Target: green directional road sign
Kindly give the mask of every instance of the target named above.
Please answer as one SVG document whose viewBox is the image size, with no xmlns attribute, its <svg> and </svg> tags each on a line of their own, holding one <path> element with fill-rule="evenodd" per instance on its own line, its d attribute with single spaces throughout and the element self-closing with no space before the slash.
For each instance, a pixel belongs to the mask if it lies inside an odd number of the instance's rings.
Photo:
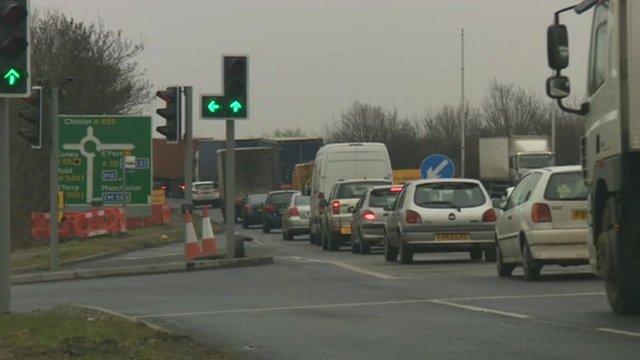
<svg viewBox="0 0 640 360">
<path fill-rule="evenodd" d="M 94 201 L 100 201 L 106 206 L 120 206 L 126 201 L 127 206 L 147 206 L 151 204 L 152 177 L 152 149 L 151 118 L 146 116 L 71 116 L 63 115 L 58 118 L 59 124 L 59 188 L 64 194 L 66 206 L 87 205 Z M 136 169 L 123 173 L 124 156 L 134 156 L 136 160 Z"/>
</svg>

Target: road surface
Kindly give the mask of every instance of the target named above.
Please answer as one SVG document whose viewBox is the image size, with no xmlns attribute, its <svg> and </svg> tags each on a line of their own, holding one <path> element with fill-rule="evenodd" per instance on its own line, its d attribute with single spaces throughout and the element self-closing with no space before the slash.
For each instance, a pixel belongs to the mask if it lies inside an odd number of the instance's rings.
<svg viewBox="0 0 640 360">
<path fill-rule="evenodd" d="M 609 310 L 601 281 L 592 276 L 587 267 L 561 268 L 544 268 L 542 281 L 531 283 L 523 281 L 521 269 L 510 279 L 497 279 L 494 264 L 469 261 L 466 253 L 416 255 L 416 264 L 385 263 L 381 251 L 369 255 L 353 255 L 346 249 L 337 253 L 324 252 L 301 236 L 294 241 L 283 241 L 279 231 L 266 235 L 256 228 L 243 231 L 256 238 L 248 247 L 249 254 L 273 254 L 276 258 L 276 265 L 257 267 L 146 276 L 110 278 L 17 286 L 13 287 L 13 307 L 16 312 L 68 303 L 99 306 L 128 314 L 190 334 L 196 339 L 210 344 L 231 346 L 249 358 L 262 359 L 607 359 L 637 359 L 640 355 L 640 317 L 616 317 Z"/>
</svg>

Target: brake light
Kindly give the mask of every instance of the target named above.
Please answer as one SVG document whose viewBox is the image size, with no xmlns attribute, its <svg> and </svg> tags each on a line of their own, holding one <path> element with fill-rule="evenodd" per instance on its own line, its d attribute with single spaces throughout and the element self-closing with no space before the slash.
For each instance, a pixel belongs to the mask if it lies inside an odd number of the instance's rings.
<svg viewBox="0 0 640 360">
<path fill-rule="evenodd" d="M 364 211 L 361 216 L 363 220 L 367 221 L 371 221 L 376 219 L 376 217 L 375 213 L 369 210 L 365 211 Z"/>
<path fill-rule="evenodd" d="M 299 216 L 300 214 L 299 210 L 297 206 L 296 206 L 289 208 L 289 215 L 292 216 Z"/>
<path fill-rule="evenodd" d="M 550 209 L 548 205 L 543 203 L 535 203 L 532 207 L 531 214 L 532 222 L 536 223 L 551 222 L 551 213 Z"/>
<path fill-rule="evenodd" d="M 264 211 L 270 213 L 276 212 L 276 210 L 275 206 L 271 205 L 268 205 L 264 206 Z"/>
<path fill-rule="evenodd" d="M 489 209 L 483 213 L 482 220 L 482 222 L 496 222 L 497 220 L 497 215 L 494 209 Z"/>
<path fill-rule="evenodd" d="M 333 200 L 331 204 L 332 212 L 334 215 L 340 213 L 340 202 L 337 200 Z"/>
<path fill-rule="evenodd" d="M 244 208 L 246 214 L 251 214 L 253 210 L 252 206 L 250 204 L 246 204 L 245 203 Z"/>
<path fill-rule="evenodd" d="M 183 191 L 186 190 L 186 185 L 184 184 L 180 184 L 179 187 L 179 189 Z"/>
<path fill-rule="evenodd" d="M 390 189 L 391 192 L 396 193 L 401 192 L 403 188 L 402 186 L 392 186 Z"/>
<path fill-rule="evenodd" d="M 405 219 L 406 223 L 413 224 L 417 224 L 422 222 L 420 215 L 416 212 L 411 210 L 407 210 L 405 214 Z"/>
</svg>

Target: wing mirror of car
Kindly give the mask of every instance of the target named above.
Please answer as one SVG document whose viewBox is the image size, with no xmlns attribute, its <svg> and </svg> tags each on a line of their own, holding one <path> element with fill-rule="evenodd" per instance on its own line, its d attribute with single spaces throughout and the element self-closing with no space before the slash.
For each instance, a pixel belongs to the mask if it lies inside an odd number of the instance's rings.
<svg viewBox="0 0 640 360">
<path fill-rule="evenodd" d="M 553 24 L 547 28 L 547 48 L 548 64 L 551 69 L 558 71 L 560 71 L 568 67 L 569 63 L 569 55 L 568 32 L 567 27 L 562 24 Z"/>
<path fill-rule="evenodd" d="M 393 210 L 393 206 L 391 205 L 386 205 L 382 208 L 386 211 L 391 211 Z"/>
<path fill-rule="evenodd" d="M 563 99 L 569 96 L 571 91 L 570 79 L 568 77 L 559 75 L 561 76 L 553 76 L 547 79 L 546 86 L 546 91 L 548 96 L 553 99 Z"/>
<path fill-rule="evenodd" d="M 505 202 L 503 198 L 493 198 L 492 200 L 491 198 L 493 208 L 500 209 L 501 209 L 505 206 Z"/>
<path fill-rule="evenodd" d="M 354 213 L 355 211 L 355 207 L 353 206 L 349 206 L 347 209 L 348 212 L 350 213 Z"/>
<path fill-rule="evenodd" d="M 325 207 L 328 206 L 328 202 L 327 200 L 323 198 L 324 199 L 320 199 L 319 203 L 321 207 Z"/>
</svg>

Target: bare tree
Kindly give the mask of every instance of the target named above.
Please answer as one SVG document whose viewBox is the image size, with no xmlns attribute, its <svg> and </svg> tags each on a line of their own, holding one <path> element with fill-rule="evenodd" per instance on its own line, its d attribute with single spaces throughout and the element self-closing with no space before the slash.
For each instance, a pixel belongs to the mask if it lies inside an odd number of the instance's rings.
<svg viewBox="0 0 640 360">
<path fill-rule="evenodd" d="M 295 137 L 305 137 L 306 135 L 301 129 L 300 127 L 295 127 L 297 128 L 283 129 L 277 128 L 273 131 L 271 135 L 266 134 L 263 136 L 284 137 L 288 138 Z"/>
<path fill-rule="evenodd" d="M 489 134 L 501 136 L 537 134 L 546 133 L 547 126 L 549 118 L 542 101 L 538 95 L 514 84 L 507 84 L 494 81 L 490 86 L 481 107 L 483 113 L 484 127 Z"/>
<path fill-rule="evenodd" d="M 397 111 L 385 111 L 382 107 L 369 105 L 360 102 L 356 102 L 330 127 L 326 129 L 326 143 L 347 142 L 381 142 L 387 146 L 394 168 L 415 168 L 420 156 L 416 149 L 422 147 L 418 129 L 415 123 L 398 115 Z"/>
<path fill-rule="evenodd" d="M 38 12 L 31 27 L 32 77 L 34 84 L 45 81 L 55 85 L 69 76 L 76 80 L 67 87 L 61 97 L 61 112 L 69 114 L 126 114 L 142 111 L 152 98 L 151 83 L 146 80 L 145 73 L 136 60 L 144 48 L 143 44 L 126 39 L 120 31 L 108 30 L 100 20 L 94 24 L 77 21 L 58 11 Z M 11 108 L 11 140 L 11 180 L 12 244 L 17 247 L 29 245 L 30 212 L 48 211 L 49 170 L 48 166 L 49 148 L 45 145 L 41 151 L 32 151 L 24 140 L 17 135 L 20 125 L 17 114 L 23 105 L 18 101 L 11 101 Z M 49 132 L 48 124 L 45 124 L 44 139 Z"/>
</svg>

